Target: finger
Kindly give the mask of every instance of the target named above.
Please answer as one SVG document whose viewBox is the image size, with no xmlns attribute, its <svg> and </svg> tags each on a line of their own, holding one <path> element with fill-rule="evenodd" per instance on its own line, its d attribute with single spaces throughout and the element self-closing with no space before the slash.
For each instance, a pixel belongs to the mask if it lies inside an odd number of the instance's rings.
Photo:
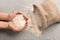
<svg viewBox="0 0 60 40">
<path fill-rule="evenodd" d="M 28 21 L 26 21 L 26 26 L 28 26 Z"/>
<path fill-rule="evenodd" d="M 12 12 L 15 13 L 16 15 L 19 14 L 23 14 L 23 12 L 21 11 L 15 10 L 17 11 Z"/>
<path fill-rule="evenodd" d="M 28 21 L 26 21 L 26 23 L 24 27 L 24 28 L 28 27 Z"/>
<path fill-rule="evenodd" d="M 31 24 L 29 24 L 31 21 L 31 19 L 27 19 L 29 20 L 26 20 L 26 25 L 24 26 L 29 26 Z"/>
<path fill-rule="evenodd" d="M 28 20 L 28 17 L 25 15 L 22 16 L 27 20 Z"/>
</svg>

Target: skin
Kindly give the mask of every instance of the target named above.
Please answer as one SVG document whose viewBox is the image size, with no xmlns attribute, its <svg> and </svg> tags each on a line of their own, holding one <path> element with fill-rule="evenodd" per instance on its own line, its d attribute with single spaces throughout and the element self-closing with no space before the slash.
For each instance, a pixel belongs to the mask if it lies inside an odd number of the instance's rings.
<svg viewBox="0 0 60 40">
<path fill-rule="evenodd" d="M 6 29 L 10 29 L 14 31 L 18 32 L 22 30 L 27 27 L 28 23 L 28 17 L 23 14 L 23 12 L 19 11 L 15 11 L 11 13 L 10 14 L 2 12 L 0 12 L 0 20 L 4 20 L 5 21 L 0 21 L 0 28 Z M 15 16 L 20 14 L 21 14 L 22 14 L 26 21 L 26 23 L 24 27 L 17 28 L 12 21 Z"/>
</svg>

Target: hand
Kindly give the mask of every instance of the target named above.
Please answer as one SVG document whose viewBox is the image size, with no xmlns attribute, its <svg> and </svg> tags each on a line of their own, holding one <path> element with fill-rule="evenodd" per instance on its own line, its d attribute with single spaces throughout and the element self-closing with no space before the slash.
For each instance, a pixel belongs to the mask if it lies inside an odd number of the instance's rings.
<svg viewBox="0 0 60 40">
<path fill-rule="evenodd" d="M 9 28 L 13 30 L 13 31 L 17 31 L 17 32 L 22 30 L 28 26 L 28 17 L 21 12 L 17 11 L 15 11 L 14 14 L 14 16 L 10 15 L 11 16 L 13 17 L 11 20 L 10 22 L 9 20 Z M 13 19 L 16 15 L 20 15 L 18 14 L 22 14 L 26 22 L 24 27 L 18 27 L 20 28 L 16 27 L 16 26 L 12 21 Z"/>
<path fill-rule="evenodd" d="M 23 14 L 23 12 L 21 11 L 15 10 L 17 11 L 14 11 L 8 15 L 9 19 L 10 22 L 17 14 Z"/>
</svg>

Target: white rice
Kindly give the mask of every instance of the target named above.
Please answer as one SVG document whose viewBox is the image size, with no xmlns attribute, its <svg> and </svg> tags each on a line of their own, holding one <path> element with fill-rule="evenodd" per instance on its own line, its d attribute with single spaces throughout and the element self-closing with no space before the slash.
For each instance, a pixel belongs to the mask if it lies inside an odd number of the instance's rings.
<svg viewBox="0 0 60 40">
<path fill-rule="evenodd" d="M 24 15 L 15 15 L 17 16 L 13 19 L 13 23 L 18 27 L 24 27 L 25 25 L 25 20 L 23 16 Z"/>
</svg>

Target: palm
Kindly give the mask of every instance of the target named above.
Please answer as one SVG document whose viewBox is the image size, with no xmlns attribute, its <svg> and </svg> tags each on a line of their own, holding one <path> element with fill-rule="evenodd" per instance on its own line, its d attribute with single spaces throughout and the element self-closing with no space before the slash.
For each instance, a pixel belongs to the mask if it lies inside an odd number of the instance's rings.
<svg viewBox="0 0 60 40">
<path fill-rule="evenodd" d="M 16 27 L 17 26 L 13 23 L 13 19 L 16 15 L 23 14 L 19 12 L 13 12 L 15 13 L 11 14 L 10 13 L 11 19 L 9 22 L 9 27 L 15 31 L 20 31 L 25 28 L 28 24 L 28 19 L 24 14 L 23 16 L 26 21 L 25 26 L 20 28 Z"/>
</svg>

